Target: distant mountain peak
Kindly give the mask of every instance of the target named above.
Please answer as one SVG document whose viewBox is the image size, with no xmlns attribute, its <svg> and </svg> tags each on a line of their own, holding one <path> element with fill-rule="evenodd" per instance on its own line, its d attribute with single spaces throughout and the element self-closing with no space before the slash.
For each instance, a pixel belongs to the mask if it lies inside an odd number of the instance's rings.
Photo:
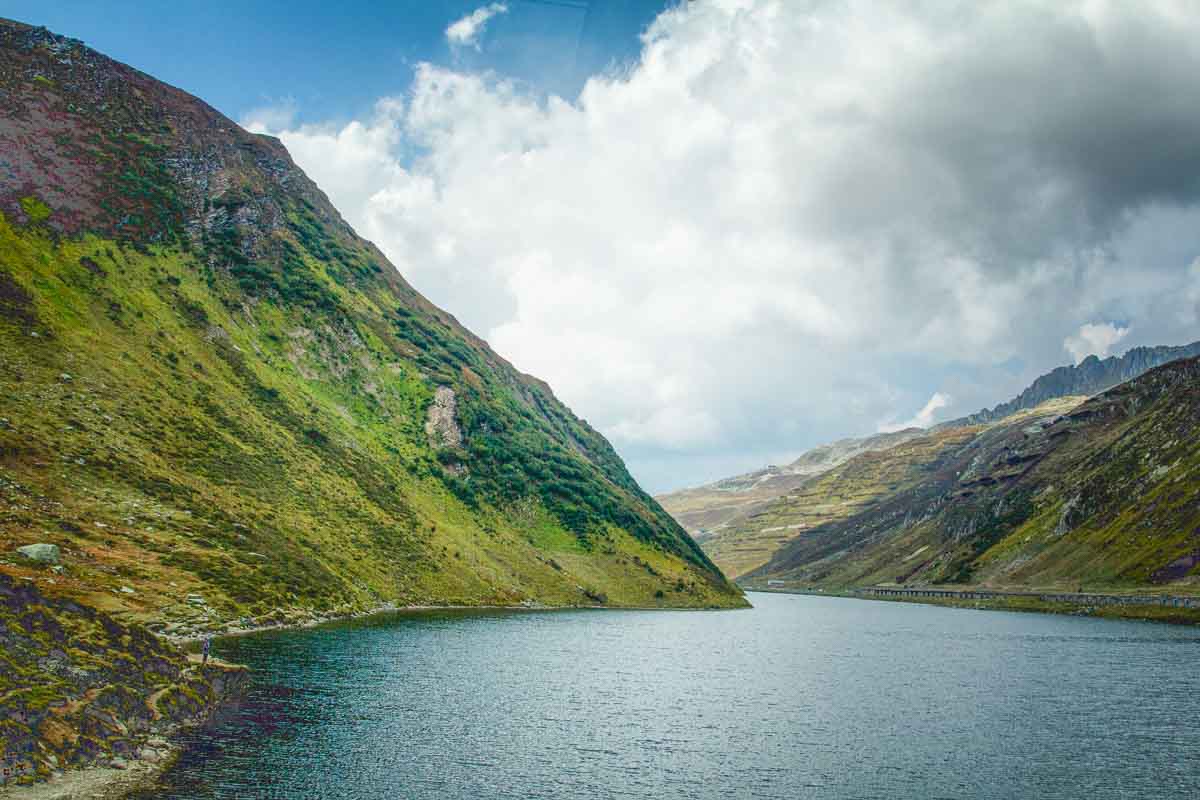
<svg viewBox="0 0 1200 800">
<path fill-rule="evenodd" d="M 660 503 L 696 538 L 724 571 L 737 577 L 751 567 L 764 565 L 776 550 L 808 530 L 814 520 L 838 515 L 854 505 L 849 496 L 882 497 L 923 468 L 921 459 L 933 459 L 964 437 L 971 438 L 971 429 L 996 425 L 1011 417 L 1062 406 L 1055 400 L 1072 404 L 1133 379 L 1163 364 L 1200 354 L 1200 342 L 1182 346 L 1135 347 L 1120 357 L 1099 358 L 1093 354 L 1076 365 L 1061 366 L 1039 377 L 1016 398 L 972 415 L 936 425 L 929 429 L 913 428 L 861 438 L 849 438 L 812 448 L 787 465 L 774 466 L 700 486 L 659 496 Z M 862 478 L 877 466 L 870 459 L 887 460 L 887 454 L 894 456 L 887 477 Z M 843 482 L 833 480 L 840 472 L 855 472 Z M 829 497 L 813 489 L 829 483 Z M 811 505 L 810 513 L 800 513 L 803 502 Z M 900 447 L 912 444 L 911 452 Z"/>
<path fill-rule="evenodd" d="M 965 417 L 943 423 L 936 427 L 984 424 L 1002 419 L 1018 411 L 1034 408 L 1046 401 L 1058 397 L 1095 395 L 1157 367 L 1175 360 L 1200 355 L 1200 341 L 1180 346 L 1143 346 L 1132 348 L 1120 357 L 1112 356 L 1102 359 L 1092 353 L 1077 364 L 1058 367 L 1034 380 L 1029 386 L 1013 399 Z"/>
</svg>

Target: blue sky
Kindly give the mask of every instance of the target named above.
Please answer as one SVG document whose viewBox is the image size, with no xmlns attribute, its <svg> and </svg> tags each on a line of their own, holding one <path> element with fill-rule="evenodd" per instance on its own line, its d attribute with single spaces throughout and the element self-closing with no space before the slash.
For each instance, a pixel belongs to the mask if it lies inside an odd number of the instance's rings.
<svg viewBox="0 0 1200 800">
<path fill-rule="evenodd" d="M 395 2 L 319 2 L 312 0 L 192 3 L 132 0 L 111 3 L 74 0 L 0 0 L 0 15 L 81 39 L 96 49 L 196 95 L 236 120 L 257 107 L 293 100 L 301 121 L 349 119 L 361 114 L 381 96 L 401 94 L 410 84 L 414 65 L 423 61 L 490 70 L 527 82 L 534 90 L 573 97 L 588 76 L 637 57 L 639 32 L 668 4 L 667 0 L 508 0 L 509 11 L 490 20 L 479 52 L 467 47 L 452 51 L 444 34 L 446 26 L 482 5 L 480 0 L 399 0 Z"/>
</svg>

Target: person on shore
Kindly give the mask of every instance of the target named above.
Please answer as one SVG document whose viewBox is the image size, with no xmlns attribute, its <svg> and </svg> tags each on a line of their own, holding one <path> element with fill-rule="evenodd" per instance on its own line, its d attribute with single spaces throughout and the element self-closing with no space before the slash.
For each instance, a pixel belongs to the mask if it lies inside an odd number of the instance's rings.
<svg viewBox="0 0 1200 800">
<path fill-rule="evenodd" d="M 205 637 L 202 647 L 202 666 L 206 665 L 210 654 L 211 644 L 211 637 Z"/>
</svg>

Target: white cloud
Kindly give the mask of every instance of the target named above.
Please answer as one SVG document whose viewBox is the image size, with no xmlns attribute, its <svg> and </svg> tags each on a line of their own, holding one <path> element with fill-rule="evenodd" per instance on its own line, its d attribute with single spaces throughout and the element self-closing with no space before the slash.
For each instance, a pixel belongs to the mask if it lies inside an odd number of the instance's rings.
<svg viewBox="0 0 1200 800">
<path fill-rule="evenodd" d="M 914 427 L 927 428 L 934 424 L 936 412 L 950 405 L 953 401 L 952 397 L 942 392 L 935 392 L 921 409 L 911 418 L 905 421 L 897 423 L 890 422 L 878 425 L 878 432 L 894 432 Z"/>
<path fill-rule="evenodd" d="M 503 3 L 492 3 L 477 9 L 446 27 L 445 34 L 448 41 L 452 46 L 469 46 L 479 49 L 479 39 L 489 20 L 498 15 L 509 12 L 508 6 Z"/>
<path fill-rule="evenodd" d="M 1077 365 L 1090 355 L 1106 358 L 1114 346 L 1129 334 L 1130 329 L 1106 322 L 1104 323 L 1087 323 L 1081 326 L 1075 335 L 1067 337 L 1063 343 L 1064 349 L 1069 352 Z"/>
<path fill-rule="evenodd" d="M 1079 338 L 1096 318 L 1132 322 L 1142 343 L 1167 343 L 1187 337 L 1188 267 L 1200 252 L 1200 106 L 1190 101 L 1200 73 L 1200 8 L 1168 2 L 947 3 L 912 6 L 772 0 L 715 0 L 667 10 L 647 31 L 640 62 L 624 74 L 593 77 L 575 101 L 537 98 L 506 80 L 422 64 L 404 101 L 384 99 L 371 117 L 344 125 L 271 128 L 356 227 L 380 246 L 414 285 L 486 338 L 519 368 L 545 378 L 574 410 L 608 435 L 651 490 L 722 476 L 721 462 L 736 472 L 754 452 L 767 460 L 841 435 L 866 433 L 939 387 L 950 387 L 963 413 L 1007 399 L 1034 376 L 1061 362 L 1063 337 Z"/>
<path fill-rule="evenodd" d="M 298 111 L 298 105 L 294 97 L 287 97 L 252 110 L 243 116 L 241 123 L 248 130 L 259 132 L 290 129 L 293 125 Z"/>
</svg>

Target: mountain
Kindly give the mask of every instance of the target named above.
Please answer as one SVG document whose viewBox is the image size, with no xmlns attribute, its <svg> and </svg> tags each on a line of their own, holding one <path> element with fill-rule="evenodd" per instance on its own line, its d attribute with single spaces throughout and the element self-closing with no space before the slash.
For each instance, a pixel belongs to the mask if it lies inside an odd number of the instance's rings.
<svg viewBox="0 0 1200 800">
<path fill-rule="evenodd" d="M 884 433 L 860 439 L 845 439 L 809 450 L 787 466 L 772 466 L 703 486 L 662 495 L 656 498 L 729 574 L 734 577 L 749 568 L 763 563 L 773 550 L 754 544 L 749 545 L 727 534 L 749 521 L 761 519 L 764 512 L 777 500 L 799 490 L 814 479 L 862 453 L 884 451 L 924 433 L 922 429 L 913 428 L 893 433 Z M 769 540 L 786 539 L 785 528 L 770 528 L 761 531 Z"/>
<path fill-rule="evenodd" d="M 1188 345 L 1133 348 L 1121 357 L 1098 358 L 1090 356 L 1077 365 L 1059 367 L 1040 377 L 1012 400 L 968 416 L 934 426 L 932 431 L 946 434 L 925 439 L 928 432 L 918 428 L 855 439 L 846 439 L 808 451 L 787 467 L 771 467 L 704 486 L 658 496 L 659 502 L 699 541 L 707 553 L 727 575 L 736 578 L 765 565 L 780 548 L 809 528 L 858 512 L 861 503 L 877 501 L 921 474 L 945 444 L 957 442 L 977 429 L 1043 406 L 1058 413 L 1065 407 L 1049 401 L 1062 400 L 1072 405 L 1161 365 L 1182 358 L 1200 355 L 1200 341 Z M 888 455 L 888 450 L 920 438 L 918 442 Z M 867 453 L 876 454 L 860 463 L 846 464 Z"/>
<path fill-rule="evenodd" d="M 734 605 L 744 602 L 684 531 L 635 483 L 608 442 L 557 400 L 547 384 L 519 372 L 446 313 L 417 294 L 375 246 L 357 236 L 276 139 L 249 133 L 196 98 L 45 29 L 0 23 L 0 390 L 5 398 L 0 423 L 0 537 L 10 574 L 32 575 L 13 548 L 32 542 L 55 543 L 64 556 L 61 576 L 37 576 L 65 594 L 123 616 L 192 628 L 275 613 L 365 609 L 384 603 Z"/>
<path fill-rule="evenodd" d="M 1151 369 L 1178 359 L 1200 356 L 1200 341 L 1181 346 L 1136 347 L 1119 357 L 1113 356 L 1102 360 L 1091 354 L 1078 364 L 1059 367 L 1038 378 L 1014 399 L 957 420 L 941 423 L 941 426 L 971 425 L 997 421 L 1019 411 L 1033 408 L 1050 399 L 1068 396 L 1091 396 L 1143 374 Z"/>
<path fill-rule="evenodd" d="M 1200 510 L 1200 358 L 1170 362 L 1066 410 L 1044 405 L 981 428 L 979 433 L 926 465 L 924 478 L 857 512 L 815 527 L 789 542 L 749 578 L 786 578 L 808 587 L 843 588 L 871 585 L 965 585 L 1012 589 L 1124 590 L 1163 586 L 1180 593 L 1200 589 Z"/>
<path fill-rule="evenodd" d="M 33 759 L 38 775 L 66 763 L 104 762 L 146 741 L 138 694 L 175 688 L 203 701 L 213 682 L 188 671 L 174 647 L 146 630 L 181 636 L 327 618 L 410 604 L 743 607 L 745 600 L 670 516 L 636 484 L 607 440 L 557 400 L 548 385 L 519 371 L 407 284 L 379 250 L 356 234 L 274 138 L 250 134 L 203 102 L 67 38 L 7 20 L 0 28 L 0 593 L 16 598 L 3 622 L 0 690 L 13 717 L 0 732 L 0 757 Z M 84 714 L 62 718 L 55 709 L 80 709 L 103 691 L 107 667 L 140 654 L 163 662 L 157 677 L 131 675 L 117 706 L 95 707 L 126 738 L 96 739 Z M 47 640 L 12 639 L 14 630 L 93 631 L 93 647 L 44 650 Z M 23 686 L 48 669 L 64 678 Z"/>
</svg>

